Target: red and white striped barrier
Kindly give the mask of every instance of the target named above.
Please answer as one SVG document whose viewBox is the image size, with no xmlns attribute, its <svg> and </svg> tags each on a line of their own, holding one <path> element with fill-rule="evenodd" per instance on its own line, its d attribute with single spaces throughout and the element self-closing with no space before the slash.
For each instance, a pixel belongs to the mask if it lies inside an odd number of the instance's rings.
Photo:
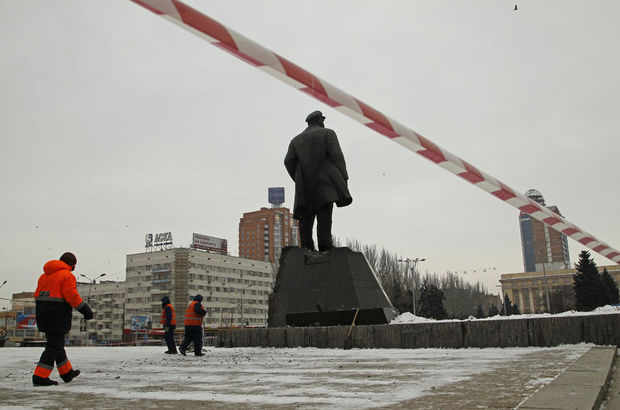
<svg viewBox="0 0 620 410">
<path fill-rule="evenodd" d="M 390 118 L 368 105 L 244 36 L 177 0 L 131 0 L 136 3 L 208 41 L 218 47 L 326 104 L 410 150 L 424 157 L 499 199 L 530 215 L 605 257 L 620 264 L 620 252 L 570 222 L 563 217 L 521 194 L 405 126 Z"/>
</svg>

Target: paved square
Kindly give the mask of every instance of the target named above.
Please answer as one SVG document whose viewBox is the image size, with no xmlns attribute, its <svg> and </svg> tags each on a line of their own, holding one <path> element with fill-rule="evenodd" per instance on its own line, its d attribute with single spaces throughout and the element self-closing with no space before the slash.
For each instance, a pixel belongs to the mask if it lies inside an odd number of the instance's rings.
<svg viewBox="0 0 620 410">
<path fill-rule="evenodd" d="M 70 360 L 83 373 L 72 383 L 49 387 L 33 387 L 31 383 L 32 370 L 41 352 L 41 348 L 0 348 L 0 362 L 5 370 L 0 397 L 2 406 L 82 408 L 177 408 L 196 405 L 218 408 L 342 408 L 349 409 L 390 407 L 415 408 L 513 408 L 543 385 L 548 383 L 585 352 L 591 345 L 581 344 L 548 348 L 424 349 L 358 349 L 348 350 L 305 348 L 287 349 L 265 348 L 206 348 L 206 355 L 201 357 L 163 354 L 164 347 L 76 347 L 67 349 Z M 56 369 L 51 378 L 59 379 Z"/>
</svg>

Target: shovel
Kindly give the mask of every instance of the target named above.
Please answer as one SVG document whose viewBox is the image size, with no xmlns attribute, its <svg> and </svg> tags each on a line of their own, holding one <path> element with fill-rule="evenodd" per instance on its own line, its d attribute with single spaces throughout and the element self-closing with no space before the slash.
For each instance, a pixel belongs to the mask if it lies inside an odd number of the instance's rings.
<svg viewBox="0 0 620 410">
<path fill-rule="evenodd" d="M 353 345 L 352 336 L 352 330 L 355 324 L 356 319 L 360 309 L 358 308 L 357 308 L 351 325 L 348 332 L 343 344 L 343 348 L 344 350 L 348 350 L 352 349 Z"/>
</svg>

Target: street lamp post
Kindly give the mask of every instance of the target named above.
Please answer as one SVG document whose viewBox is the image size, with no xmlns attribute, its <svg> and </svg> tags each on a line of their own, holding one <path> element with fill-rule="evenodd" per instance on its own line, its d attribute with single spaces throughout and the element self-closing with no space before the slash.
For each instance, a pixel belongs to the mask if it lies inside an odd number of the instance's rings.
<svg viewBox="0 0 620 410">
<path fill-rule="evenodd" d="M 415 279 L 416 267 L 419 262 L 425 261 L 425 258 L 418 258 L 412 259 L 407 258 L 406 260 L 401 259 L 397 260 L 400 262 L 404 262 L 406 265 L 406 270 L 410 269 L 409 268 L 409 264 L 412 263 L 412 312 L 415 317 L 416 313 L 416 306 L 415 283 Z"/>
<path fill-rule="evenodd" d="M 539 254 L 541 257 L 541 261 L 543 270 L 543 274 L 544 290 L 546 302 L 547 312 L 551 314 L 550 305 L 548 287 L 548 285 L 546 273 L 546 264 L 545 257 L 548 255 L 543 255 L 542 250 L 541 251 L 540 249 Z M 546 237 L 545 240 L 545 244 L 550 246 L 550 242 Z"/>
<path fill-rule="evenodd" d="M 547 280 L 546 271 L 545 262 L 542 263 L 543 267 L 543 271 L 544 283 L 546 302 L 547 310 L 548 313 L 551 313 L 550 306 L 549 295 L 548 288 L 548 284 Z"/>
<path fill-rule="evenodd" d="M 501 300 L 503 305 L 504 315 L 505 316 L 507 316 L 507 309 L 505 299 L 505 294 L 504 296 L 502 285 L 500 284 L 501 285 L 496 285 L 496 287 L 500 288 Z"/>
<path fill-rule="evenodd" d="M 104 273 L 92 279 L 87 276 L 83 274 L 81 274 L 79 275 L 90 281 L 89 291 L 87 299 L 87 303 L 90 303 L 90 298 L 92 289 L 92 285 L 97 281 L 95 280 L 107 275 Z"/>
<path fill-rule="evenodd" d="M 6 333 L 7 321 L 7 311 L 6 307 L 3 307 L 2 310 L 5 311 L 5 322 L 4 327 Z M 1 289 L 7 282 L 7 280 L 4 280 L 0 286 Z"/>
<path fill-rule="evenodd" d="M 243 326 L 243 319 L 244 321 L 243 314 L 243 302 L 244 298 L 245 290 L 250 288 L 254 286 L 254 284 L 252 284 L 242 289 L 242 291 L 240 307 L 241 312 L 240 313 L 240 318 L 241 326 Z M 232 327 L 232 323 L 231 321 L 231 325 Z"/>
<path fill-rule="evenodd" d="M 90 304 L 90 299 L 91 295 L 92 287 L 96 280 L 107 275 L 104 273 L 92 279 L 85 275 L 84 274 L 80 274 L 80 276 L 85 278 L 90 281 L 89 290 L 87 300 L 87 304 L 91 305 Z M 88 338 L 88 329 L 85 323 L 83 317 L 81 320 L 84 324 L 84 328 L 86 333 L 86 337 L 87 341 L 91 339 Z"/>
</svg>

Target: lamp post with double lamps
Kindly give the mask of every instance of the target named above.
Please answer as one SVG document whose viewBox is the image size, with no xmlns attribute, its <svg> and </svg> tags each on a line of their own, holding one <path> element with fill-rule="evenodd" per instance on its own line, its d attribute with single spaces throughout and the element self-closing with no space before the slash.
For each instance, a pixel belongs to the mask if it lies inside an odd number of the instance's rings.
<svg viewBox="0 0 620 410">
<path fill-rule="evenodd" d="M 90 304 L 90 300 L 92 289 L 92 287 L 96 280 L 107 275 L 104 273 L 92 279 L 87 276 L 83 274 L 80 274 L 80 276 L 85 278 L 90 282 L 88 295 L 87 298 L 87 304 L 91 305 Z M 80 326 L 81 330 L 83 328 L 87 335 L 87 340 L 91 340 L 88 337 L 88 330 L 85 322 L 83 317 L 81 320 L 81 324 L 84 324 Z"/>
<path fill-rule="evenodd" d="M 87 299 L 87 303 L 90 303 L 90 298 L 92 289 L 92 285 L 94 284 L 96 280 L 107 275 L 104 273 L 92 279 L 87 276 L 83 274 L 80 274 L 80 276 L 85 278 L 90 281 L 89 291 Z"/>
<path fill-rule="evenodd" d="M 414 259 L 399 259 L 398 262 L 404 262 L 406 265 L 406 271 L 408 271 L 410 263 L 412 266 L 412 271 L 411 269 L 412 275 L 412 297 L 413 301 L 412 308 L 412 312 L 415 317 L 416 313 L 416 306 L 415 283 L 415 279 L 416 267 L 418 263 L 427 260 L 424 258 L 420 258 L 418 257 Z"/>
</svg>

